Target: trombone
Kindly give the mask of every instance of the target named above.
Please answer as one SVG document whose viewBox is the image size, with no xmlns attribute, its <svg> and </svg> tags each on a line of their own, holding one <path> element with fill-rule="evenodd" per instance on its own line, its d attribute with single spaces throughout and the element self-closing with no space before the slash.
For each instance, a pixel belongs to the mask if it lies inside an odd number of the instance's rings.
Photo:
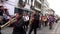
<svg viewBox="0 0 60 34">
<path fill-rule="evenodd" d="M 16 18 L 12 18 L 14 19 L 11 19 L 6 23 L 5 24 L 0 26 L 1 29 L 9 26 L 16 21 Z"/>
</svg>

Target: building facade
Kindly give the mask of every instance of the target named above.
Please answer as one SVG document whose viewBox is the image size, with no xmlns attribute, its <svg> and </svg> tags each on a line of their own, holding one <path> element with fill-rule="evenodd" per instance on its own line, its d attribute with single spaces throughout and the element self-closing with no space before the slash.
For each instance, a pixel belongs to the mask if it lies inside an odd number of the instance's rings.
<svg viewBox="0 0 60 34">
<path fill-rule="evenodd" d="M 49 6 L 49 2 L 48 4 L 47 0 L 41 0 L 42 4 L 41 9 L 43 11 L 41 11 L 43 14 L 44 15 L 48 12 Z"/>
<path fill-rule="evenodd" d="M 55 13 L 55 11 L 54 10 L 50 8 L 49 10 L 48 8 L 48 14 L 50 15 L 54 15 Z"/>
<path fill-rule="evenodd" d="M 7 7 L 10 14 L 12 14 L 10 13 L 14 14 L 14 11 L 15 7 L 20 8 L 22 8 L 24 10 L 32 11 L 32 9 L 34 9 L 40 12 L 44 15 L 50 10 L 48 10 L 49 8 L 49 2 L 48 4 L 47 0 L 10 0 L 6 1 L 4 4 L 0 4 Z"/>
<path fill-rule="evenodd" d="M 21 2 L 19 3 L 18 1 L 18 7 L 25 9 L 23 10 L 33 11 L 33 9 L 34 9 L 41 12 L 41 3 L 42 5 L 41 0 L 18 0 Z"/>
</svg>

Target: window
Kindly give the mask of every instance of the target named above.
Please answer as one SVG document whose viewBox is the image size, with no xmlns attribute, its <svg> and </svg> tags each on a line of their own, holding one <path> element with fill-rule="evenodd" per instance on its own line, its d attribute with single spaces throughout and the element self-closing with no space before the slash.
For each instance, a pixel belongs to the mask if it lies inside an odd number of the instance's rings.
<svg viewBox="0 0 60 34">
<path fill-rule="evenodd" d="M 41 9 L 41 4 L 36 1 L 35 0 L 34 6 Z"/>
<path fill-rule="evenodd" d="M 9 1 L 7 0 L 0 0 L 0 2 Z"/>
<path fill-rule="evenodd" d="M 26 0 L 25 1 L 23 0 L 19 0 L 18 5 L 20 7 L 24 7 L 26 2 Z"/>
<path fill-rule="evenodd" d="M 40 1 L 41 1 L 42 0 L 40 0 Z"/>
<path fill-rule="evenodd" d="M 23 0 L 19 0 L 19 4 L 23 4 Z"/>
</svg>

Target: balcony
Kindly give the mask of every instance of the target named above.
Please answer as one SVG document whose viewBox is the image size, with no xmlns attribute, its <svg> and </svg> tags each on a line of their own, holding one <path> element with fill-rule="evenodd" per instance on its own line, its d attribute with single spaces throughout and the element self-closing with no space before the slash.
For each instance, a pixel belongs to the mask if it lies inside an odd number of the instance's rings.
<svg viewBox="0 0 60 34">
<path fill-rule="evenodd" d="M 36 7 L 34 7 L 36 10 L 40 11 L 42 10 Z"/>
<path fill-rule="evenodd" d="M 42 4 L 41 0 L 35 0 L 39 3 Z"/>
<path fill-rule="evenodd" d="M 41 9 L 41 4 L 40 4 L 36 1 L 35 0 L 34 7 L 40 8 L 38 9 Z"/>
</svg>

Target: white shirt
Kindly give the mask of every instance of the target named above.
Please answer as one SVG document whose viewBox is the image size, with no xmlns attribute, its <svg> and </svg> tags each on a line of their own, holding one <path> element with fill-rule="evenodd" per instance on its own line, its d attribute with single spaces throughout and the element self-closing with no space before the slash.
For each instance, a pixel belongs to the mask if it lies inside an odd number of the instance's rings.
<svg viewBox="0 0 60 34">
<path fill-rule="evenodd" d="M 4 18 L 6 19 L 10 19 L 10 17 L 5 14 L 3 14 Z"/>
<path fill-rule="evenodd" d="M 28 21 L 29 20 L 29 16 L 23 16 L 24 21 Z"/>
</svg>

